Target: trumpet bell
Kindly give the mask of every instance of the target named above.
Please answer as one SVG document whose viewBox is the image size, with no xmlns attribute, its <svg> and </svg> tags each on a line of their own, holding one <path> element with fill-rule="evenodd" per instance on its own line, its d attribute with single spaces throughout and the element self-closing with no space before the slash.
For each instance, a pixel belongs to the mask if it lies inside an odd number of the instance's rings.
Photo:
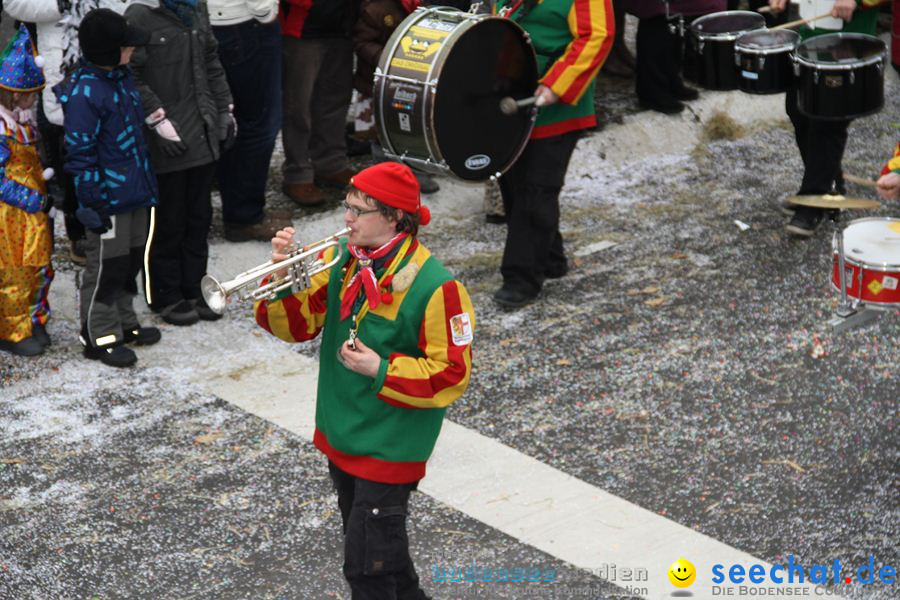
<svg viewBox="0 0 900 600">
<path fill-rule="evenodd" d="M 212 276 L 207 274 L 201 280 L 201 293 L 208 307 L 217 314 L 224 314 L 227 301 L 227 295 L 225 290 L 221 284 Z"/>
</svg>

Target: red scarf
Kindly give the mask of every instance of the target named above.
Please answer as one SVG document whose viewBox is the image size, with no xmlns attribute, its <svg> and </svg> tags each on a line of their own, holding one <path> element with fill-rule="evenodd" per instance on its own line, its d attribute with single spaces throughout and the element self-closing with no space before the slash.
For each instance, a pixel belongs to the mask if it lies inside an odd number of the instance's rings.
<svg viewBox="0 0 900 600">
<path fill-rule="evenodd" d="M 348 285 L 341 303 L 340 315 L 342 320 L 346 319 L 351 314 L 355 301 L 359 294 L 361 289 L 364 290 L 370 310 L 375 309 L 382 301 L 377 278 L 373 269 L 374 261 L 389 255 L 396 246 L 406 238 L 408 234 L 404 232 L 398 234 L 382 246 L 372 251 L 368 251 L 364 248 L 348 244 L 348 250 L 357 260 L 358 268 Z"/>
</svg>

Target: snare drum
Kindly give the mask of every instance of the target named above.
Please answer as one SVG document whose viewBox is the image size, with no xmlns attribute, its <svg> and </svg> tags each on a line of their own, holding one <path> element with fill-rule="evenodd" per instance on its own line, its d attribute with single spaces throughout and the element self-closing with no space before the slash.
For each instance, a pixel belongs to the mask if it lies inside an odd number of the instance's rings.
<svg viewBox="0 0 900 600">
<path fill-rule="evenodd" d="M 691 23 L 688 48 L 686 52 L 685 63 L 691 67 L 685 67 L 685 74 L 702 87 L 717 90 L 728 90 L 738 88 L 739 79 L 735 59 L 735 42 L 738 37 L 746 32 L 765 28 L 765 18 L 759 13 L 747 11 L 725 11 L 706 15 L 695 20 Z"/>
<path fill-rule="evenodd" d="M 845 258 L 845 283 L 848 297 L 873 305 L 900 308 L 900 218 L 863 218 L 851 222 L 843 232 L 843 242 Z M 840 293 L 840 276 L 837 250 L 835 247 L 832 274 L 832 286 Z"/>
<path fill-rule="evenodd" d="M 739 87 L 742 91 L 753 94 L 771 94 L 785 92 L 794 76 L 792 60 L 792 54 L 800 43 L 800 34 L 791 30 L 784 29 L 780 30 L 757 30 L 744 33 L 735 40 L 735 60 L 739 74 Z"/>
<path fill-rule="evenodd" d="M 533 95 L 538 79 L 536 56 L 528 36 L 520 26 L 508 19 L 481 14 L 475 15 L 448 8 L 418 8 L 400 24 L 387 42 L 375 74 L 374 91 L 376 122 L 379 139 L 388 157 L 432 173 L 452 175 L 467 181 L 482 181 L 506 171 L 524 149 L 534 125 L 536 108 L 523 109 L 512 115 L 502 114 L 499 101 L 505 97 L 523 99 Z"/>
<path fill-rule="evenodd" d="M 800 43 L 794 55 L 794 68 L 797 79 L 798 107 L 801 113 L 812 118 L 828 120 L 847 120 L 871 114 L 880 110 L 884 103 L 884 71 L 887 53 L 886 44 L 878 38 L 870 35 L 853 33 L 834 33 L 811 38 Z"/>
</svg>

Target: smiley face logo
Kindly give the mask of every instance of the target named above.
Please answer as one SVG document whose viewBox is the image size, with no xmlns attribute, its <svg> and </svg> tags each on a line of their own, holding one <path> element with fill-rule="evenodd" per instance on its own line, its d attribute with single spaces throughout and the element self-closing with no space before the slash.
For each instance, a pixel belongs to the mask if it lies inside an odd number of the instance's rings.
<svg viewBox="0 0 900 600">
<path fill-rule="evenodd" d="M 696 570 L 693 564 L 683 557 L 672 564 L 668 571 L 668 578 L 673 585 L 680 588 L 685 588 L 690 586 L 694 581 L 696 577 Z"/>
</svg>

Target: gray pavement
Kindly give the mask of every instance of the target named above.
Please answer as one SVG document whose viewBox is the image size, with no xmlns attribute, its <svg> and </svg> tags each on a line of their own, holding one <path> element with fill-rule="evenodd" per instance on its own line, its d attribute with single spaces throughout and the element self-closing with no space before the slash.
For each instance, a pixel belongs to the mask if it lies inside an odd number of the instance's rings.
<svg viewBox="0 0 900 600">
<path fill-rule="evenodd" d="M 831 261 L 829 228 L 804 241 L 786 236 L 776 203 L 797 189 L 800 164 L 780 99 L 707 92 L 688 114 L 672 118 L 636 112 L 621 82 L 606 79 L 612 123 L 580 143 L 562 198 L 564 238 L 573 261 L 570 275 L 548 283 L 539 303 L 510 314 L 492 305 L 505 227 L 484 223 L 480 188 L 441 179 L 442 191 L 426 199 L 436 216 L 422 239 L 472 291 L 478 322 L 472 383 L 466 395 L 448 411 L 448 419 L 668 519 L 769 562 L 833 563 L 898 566 L 897 412 L 900 395 L 900 314 L 889 313 L 870 326 L 835 336 L 826 325 L 837 301 L 827 286 Z M 224 320 L 178 330 L 142 309 L 144 322 L 162 327 L 161 344 L 139 352 L 139 367 L 121 372 L 83 360 L 76 345 L 75 285 L 80 272 L 64 256 L 64 237 L 58 229 L 50 333 L 55 343 L 46 355 L 31 360 L 0 356 L 0 598 L 291 598 L 349 598 L 341 576 L 340 522 L 323 459 L 303 437 L 222 400 L 244 375 L 286 358 L 306 370 L 318 345 L 291 347 L 259 334 L 246 306 L 231 306 Z M 625 582 L 599 570 L 608 560 L 596 555 L 594 573 L 582 571 L 424 494 L 415 494 L 410 525 L 413 554 L 425 587 L 436 598 L 629 598 Z M 890 71 L 884 111 L 853 123 L 844 163 L 846 172 L 873 178 L 900 136 L 900 84 Z M 436 582 L 432 568 L 473 563 L 510 568 L 554 569 L 554 584 Z M 228 244 L 216 227 L 211 238 L 211 273 L 228 276 L 265 260 L 265 243 Z M 303 239 L 317 239 L 339 227 L 335 204 L 322 209 L 293 211 Z M 896 598 L 893 586 L 854 583 L 839 588 L 843 598 Z M 258 395 L 309 398 L 313 389 L 282 390 L 275 380 Z M 273 205 L 289 207 L 279 193 L 278 156 L 270 185 Z M 898 204 L 843 217 L 899 216 Z M 850 185 L 853 196 L 871 193 Z"/>
</svg>

